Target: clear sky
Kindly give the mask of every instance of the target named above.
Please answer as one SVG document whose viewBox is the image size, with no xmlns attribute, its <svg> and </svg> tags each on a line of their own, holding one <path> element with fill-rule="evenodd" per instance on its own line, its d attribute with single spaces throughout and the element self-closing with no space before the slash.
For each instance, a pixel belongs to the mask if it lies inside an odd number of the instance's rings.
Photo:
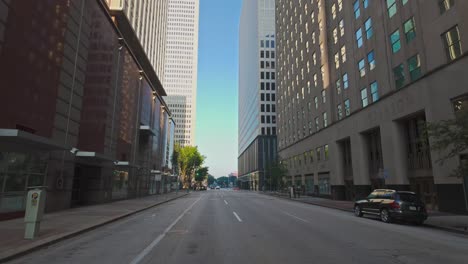
<svg viewBox="0 0 468 264">
<path fill-rule="evenodd" d="M 205 165 L 209 167 L 209 173 L 216 177 L 228 175 L 230 172 L 237 171 L 237 157 L 238 153 L 237 138 L 237 119 L 238 109 L 237 105 L 238 75 L 238 29 L 242 0 L 200 0 L 198 82 L 197 93 L 196 142 L 202 155 L 208 156 Z"/>
</svg>

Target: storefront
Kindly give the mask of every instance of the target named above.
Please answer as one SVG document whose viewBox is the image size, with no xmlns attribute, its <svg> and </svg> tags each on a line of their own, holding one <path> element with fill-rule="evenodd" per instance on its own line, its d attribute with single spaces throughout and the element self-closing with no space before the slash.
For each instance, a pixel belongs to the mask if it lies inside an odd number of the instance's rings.
<svg viewBox="0 0 468 264">
<path fill-rule="evenodd" d="M 0 152 L 0 214 L 5 213 L 23 211 L 25 207 L 25 197 L 29 187 L 38 186 L 44 186 L 46 180 L 48 159 L 48 155 L 43 153 L 38 153 Z"/>
</svg>

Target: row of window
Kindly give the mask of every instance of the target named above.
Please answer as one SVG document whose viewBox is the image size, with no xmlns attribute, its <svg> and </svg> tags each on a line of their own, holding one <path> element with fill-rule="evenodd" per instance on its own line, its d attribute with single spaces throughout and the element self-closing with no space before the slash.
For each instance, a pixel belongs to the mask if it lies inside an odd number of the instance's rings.
<svg viewBox="0 0 468 264">
<path fill-rule="evenodd" d="M 263 48 L 275 48 L 275 40 L 260 40 L 260 47 Z"/>
<path fill-rule="evenodd" d="M 261 61 L 260 64 L 260 68 L 262 69 L 266 68 L 267 69 L 275 69 L 275 61 Z"/>
<path fill-rule="evenodd" d="M 261 112 L 265 112 L 270 113 L 270 112 L 275 113 L 276 111 L 276 105 L 274 104 L 261 104 Z"/>
<path fill-rule="evenodd" d="M 275 82 L 269 83 L 271 82 L 261 82 L 260 84 L 261 90 L 268 90 L 266 91 L 270 90 L 275 91 L 276 87 L 276 86 Z"/>
<path fill-rule="evenodd" d="M 271 80 L 275 80 L 275 72 L 263 72 L 263 70 L 260 74 L 261 79 Z"/>
<path fill-rule="evenodd" d="M 276 135 L 276 127 L 266 127 L 266 130 L 265 127 L 262 127 L 261 130 L 261 134 L 264 135 Z"/>
<path fill-rule="evenodd" d="M 268 51 L 261 50 L 260 53 L 260 58 L 270 58 L 274 59 L 275 57 L 275 51 L 270 51 L 266 50 Z"/>
<path fill-rule="evenodd" d="M 276 117 L 275 115 L 269 116 L 271 115 L 261 115 L 261 123 L 263 124 L 267 123 L 268 124 L 276 124 Z"/>
<path fill-rule="evenodd" d="M 312 164 L 315 162 L 315 158 L 318 162 L 324 160 L 329 160 L 330 156 L 329 149 L 329 145 L 327 144 L 322 146 L 318 147 L 314 150 L 307 151 L 302 154 L 291 157 L 287 159 L 281 161 L 281 163 L 286 165 L 286 167 L 291 168 L 292 168 L 296 165 L 297 165 L 301 166 L 303 162 L 305 166 L 307 164 Z"/>
<path fill-rule="evenodd" d="M 275 94 L 273 94 L 265 93 L 267 94 L 261 93 L 261 101 L 270 101 L 275 102 L 276 98 L 275 100 Z"/>
</svg>

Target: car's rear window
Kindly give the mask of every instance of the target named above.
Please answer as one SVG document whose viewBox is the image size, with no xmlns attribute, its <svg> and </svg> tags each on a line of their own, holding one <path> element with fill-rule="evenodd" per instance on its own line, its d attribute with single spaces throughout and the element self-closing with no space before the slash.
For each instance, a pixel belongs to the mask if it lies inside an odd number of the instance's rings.
<svg viewBox="0 0 468 264">
<path fill-rule="evenodd" d="M 398 195 L 401 201 L 410 202 L 418 202 L 420 201 L 418 197 L 414 194 L 404 193 L 398 193 Z"/>
</svg>

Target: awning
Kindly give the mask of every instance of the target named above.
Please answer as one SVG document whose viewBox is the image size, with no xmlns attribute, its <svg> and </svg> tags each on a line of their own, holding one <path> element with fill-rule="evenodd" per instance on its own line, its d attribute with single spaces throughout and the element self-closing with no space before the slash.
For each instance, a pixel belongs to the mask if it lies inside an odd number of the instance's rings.
<svg viewBox="0 0 468 264">
<path fill-rule="evenodd" d="M 147 125 L 143 126 L 144 125 L 140 126 L 140 130 L 143 135 L 148 135 L 155 136 L 156 134 L 154 130 L 149 127 L 151 126 L 145 126 Z"/>
<path fill-rule="evenodd" d="M 100 153 L 83 151 L 79 151 L 76 153 L 76 157 L 90 159 L 98 160 L 103 161 L 109 161 L 114 162 L 115 160 L 110 157 Z"/>
<path fill-rule="evenodd" d="M 66 150 L 72 149 L 68 147 L 62 145 L 55 141 L 48 138 L 29 133 L 21 130 L 13 129 L 0 129 L 0 151 L 32 151 L 36 150 L 43 151 Z"/>
</svg>

